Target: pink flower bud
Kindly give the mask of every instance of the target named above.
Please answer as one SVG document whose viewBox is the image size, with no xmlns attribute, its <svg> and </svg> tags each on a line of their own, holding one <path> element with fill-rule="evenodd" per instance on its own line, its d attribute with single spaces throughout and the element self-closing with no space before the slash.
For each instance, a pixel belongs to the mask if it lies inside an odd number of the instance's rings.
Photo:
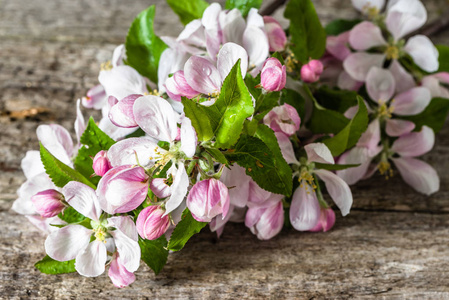
<svg viewBox="0 0 449 300">
<path fill-rule="evenodd" d="M 108 171 L 112 168 L 112 167 L 109 160 L 107 156 L 107 151 L 101 150 L 95 156 L 93 160 L 93 169 L 96 175 L 102 176 Z"/>
<path fill-rule="evenodd" d="M 261 84 L 263 88 L 267 91 L 279 91 L 283 89 L 286 83 L 286 67 L 281 64 L 277 58 L 271 57 L 266 60 L 262 69 L 261 76 Z"/>
<path fill-rule="evenodd" d="M 301 121 L 298 113 L 295 108 L 288 104 L 283 104 L 283 105 L 275 107 L 265 116 L 263 120 L 264 124 L 270 127 L 273 131 L 277 132 L 281 132 L 289 136 L 293 135 L 297 131 L 299 130 L 300 125 Z"/>
<path fill-rule="evenodd" d="M 311 83 L 318 81 L 323 71 L 323 65 L 321 61 L 317 60 L 312 60 L 307 64 L 303 65 L 301 69 L 301 78 L 304 82 Z"/>
<path fill-rule="evenodd" d="M 273 52 L 275 51 L 279 52 L 284 50 L 287 42 L 287 38 L 285 33 L 282 27 L 278 21 L 272 17 L 270 16 L 263 16 L 265 30 L 267 34 L 270 48 L 269 51 Z"/>
<path fill-rule="evenodd" d="M 184 96 L 190 99 L 198 95 L 200 93 L 193 89 L 187 82 L 185 78 L 183 70 L 176 71 L 172 77 L 166 79 L 165 84 L 166 91 L 170 98 L 175 101 L 181 101 L 181 97 Z"/>
<path fill-rule="evenodd" d="M 321 209 L 321 212 L 320 217 L 318 223 L 315 227 L 310 230 L 312 232 L 316 232 L 321 231 L 325 232 L 331 229 L 335 223 L 336 218 L 335 215 L 334 211 L 330 208 L 325 208 L 327 209 Z"/>
<path fill-rule="evenodd" d="M 148 206 L 142 210 L 138 216 L 136 223 L 136 227 L 139 234 L 142 238 L 150 240 L 154 240 L 158 238 L 164 234 L 167 230 L 170 224 L 169 215 L 163 216 L 165 211 L 158 206 Z"/>
<path fill-rule="evenodd" d="M 224 219 L 228 212 L 230 204 L 230 200 L 227 187 L 217 179 L 212 178 L 198 182 L 193 186 L 187 198 L 187 206 L 196 220 L 202 222 L 210 222 L 216 215 L 222 214 L 222 218 Z"/>
<path fill-rule="evenodd" d="M 38 193 L 31 197 L 31 201 L 32 201 L 36 210 L 42 217 L 47 218 L 53 217 L 59 214 L 65 207 L 64 202 L 63 204 L 64 196 L 60 193 L 53 189 L 48 189 L 50 190 L 45 190 Z"/>
<path fill-rule="evenodd" d="M 280 232 L 283 226 L 284 220 L 284 212 L 282 204 L 282 201 L 279 201 L 273 205 L 267 207 L 263 206 L 261 207 L 255 206 L 248 209 L 245 220 L 245 224 L 258 238 L 262 240 L 266 240 L 270 239 L 276 235 Z"/>
</svg>

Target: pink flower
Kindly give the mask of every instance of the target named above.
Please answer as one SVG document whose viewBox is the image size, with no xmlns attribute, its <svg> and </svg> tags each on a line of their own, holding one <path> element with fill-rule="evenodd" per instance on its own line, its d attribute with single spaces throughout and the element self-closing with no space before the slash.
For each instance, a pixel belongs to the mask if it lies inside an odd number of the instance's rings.
<svg viewBox="0 0 449 300">
<path fill-rule="evenodd" d="M 109 98 L 112 104 L 108 115 L 109 118 L 113 124 L 119 127 L 128 128 L 134 128 L 138 126 L 135 119 L 133 111 L 133 106 L 135 102 L 138 98 L 143 95 L 137 94 L 132 94 L 127 96 L 119 101 L 111 95 Z"/>
<path fill-rule="evenodd" d="M 330 208 L 324 208 L 326 209 L 321 208 L 321 213 L 318 224 L 313 228 L 309 231 L 316 232 L 321 231 L 325 232 L 331 229 L 335 223 L 336 217 L 334 211 Z"/>
<path fill-rule="evenodd" d="M 196 183 L 189 192 L 187 199 L 187 206 L 196 220 L 202 222 L 210 222 L 216 215 L 222 214 L 222 218 L 225 218 L 229 209 L 230 201 L 227 187 L 217 179 L 211 178 Z"/>
<path fill-rule="evenodd" d="M 93 169 L 95 173 L 99 176 L 105 176 L 103 175 L 112 168 L 112 167 L 107 156 L 107 151 L 101 150 L 95 156 L 93 160 Z"/>
<path fill-rule="evenodd" d="M 46 218 L 50 218 L 56 216 L 65 208 L 65 204 L 63 203 L 64 197 L 61 193 L 53 189 L 49 189 L 38 193 L 31 197 L 31 201 L 32 201 L 37 213 L 39 213 L 42 217 Z"/>
<path fill-rule="evenodd" d="M 137 219 L 136 224 L 137 230 L 140 236 L 145 239 L 152 240 L 156 239 L 163 235 L 167 230 L 169 228 L 170 224 L 169 216 L 163 214 L 166 212 L 158 206 L 148 206 L 141 211 Z"/>
<path fill-rule="evenodd" d="M 249 208 L 246 214 L 245 221 L 245 225 L 250 229 L 252 233 L 256 235 L 258 239 L 262 240 L 266 240 L 270 239 L 276 235 L 280 232 L 283 226 L 284 222 L 284 211 L 282 201 L 278 201 L 273 204 L 266 207 L 259 207 L 257 206 Z"/>
<path fill-rule="evenodd" d="M 172 77 L 166 79 L 165 84 L 166 91 L 169 96 L 172 100 L 180 102 L 183 96 L 191 99 L 195 97 L 200 94 L 199 92 L 190 87 L 186 80 L 184 75 L 184 71 L 180 70 L 174 73 Z"/>
<path fill-rule="evenodd" d="M 312 83 L 317 82 L 320 78 L 321 73 L 322 75 L 323 69 L 323 64 L 318 60 L 311 60 L 310 62 L 302 66 L 301 71 L 301 78 L 304 82 L 308 83 Z"/>
<path fill-rule="evenodd" d="M 267 91 L 271 92 L 275 91 L 279 91 L 283 89 L 286 83 L 286 67 L 281 64 L 277 58 L 272 57 L 267 59 L 264 64 L 262 69 L 261 76 L 261 84 L 263 88 Z"/>
<path fill-rule="evenodd" d="M 118 252 L 115 252 L 112 259 L 110 263 L 110 269 L 109 267 L 108 275 L 115 287 L 122 288 L 127 286 L 134 282 L 136 278 L 133 272 L 129 272 L 126 268 L 121 259 Z"/>
<path fill-rule="evenodd" d="M 272 17 L 270 16 L 263 16 L 265 30 L 268 37 L 270 49 L 269 50 L 273 52 L 280 52 L 285 50 L 285 47 L 287 42 L 287 38 L 285 33 L 282 27 L 278 21 Z"/>
<path fill-rule="evenodd" d="M 263 122 L 268 126 L 275 132 L 281 132 L 288 136 L 295 134 L 295 132 L 299 130 L 300 125 L 301 121 L 298 113 L 295 108 L 288 104 L 283 104 L 283 105 L 275 107 L 264 117 Z"/>
</svg>

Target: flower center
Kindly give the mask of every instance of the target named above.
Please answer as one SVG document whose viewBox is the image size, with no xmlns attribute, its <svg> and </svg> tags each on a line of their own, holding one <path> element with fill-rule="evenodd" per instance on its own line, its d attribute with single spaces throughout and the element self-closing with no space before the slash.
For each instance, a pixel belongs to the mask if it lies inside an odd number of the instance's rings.
<svg viewBox="0 0 449 300">
<path fill-rule="evenodd" d="M 385 51 L 386 58 L 389 60 L 395 59 L 399 59 L 399 49 L 398 47 L 393 45 L 388 45 Z"/>
<path fill-rule="evenodd" d="M 105 228 L 101 226 L 96 229 L 94 229 L 95 235 L 94 235 L 97 241 L 106 243 L 106 237 L 107 233 Z"/>
<path fill-rule="evenodd" d="M 160 94 L 158 90 L 156 89 L 152 90 L 154 91 L 145 92 L 144 95 L 149 95 L 160 96 Z"/>
<path fill-rule="evenodd" d="M 380 12 L 378 8 L 374 6 L 371 6 L 368 4 L 362 9 L 365 14 L 366 14 L 369 19 L 376 19 Z"/>
<path fill-rule="evenodd" d="M 300 182 L 300 186 L 302 187 L 302 182 L 303 180 L 307 182 L 313 189 L 314 190 L 318 187 L 315 185 L 315 181 L 313 175 L 305 168 L 304 167 L 301 171 L 298 181 Z M 309 193 L 309 191 L 306 192 Z"/>
<path fill-rule="evenodd" d="M 298 63 L 299 63 L 297 59 L 295 59 L 295 57 L 293 53 L 290 53 L 285 60 L 285 64 L 287 72 L 292 73 L 295 69 Z"/>
<path fill-rule="evenodd" d="M 381 161 L 379 164 L 378 169 L 381 175 L 386 176 L 384 177 L 388 180 L 391 177 L 393 176 L 393 170 L 390 163 L 387 161 Z"/>
<path fill-rule="evenodd" d="M 112 69 L 113 67 L 111 63 L 111 61 L 107 61 L 103 63 L 102 63 L 100 67 L 101 71 L 108 71 Z"/>
<path fill-rule="evenodd" d="M 380 100 L 379 102 L 379 106 L 377 112 L 378 117 L 380 118 L 389 119 L 391 118 L 394 111 L 394 106 L 390 105 L 389 107 L 386 102 Z M 394 98 L 392 101 L 391 99 L 391 104 L 395 103 L 394 102 Z"/>
</svg>

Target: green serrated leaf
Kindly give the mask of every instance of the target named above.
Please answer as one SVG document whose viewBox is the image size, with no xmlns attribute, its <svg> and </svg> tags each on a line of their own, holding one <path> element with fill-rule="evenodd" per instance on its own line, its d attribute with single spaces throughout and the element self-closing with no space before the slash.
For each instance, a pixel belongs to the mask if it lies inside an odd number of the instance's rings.
<svg viewBox="0 0 449 300">
<path fill-rule="evenodd" d="M 421 127 L 424 125 L 428 126 L 433 129 L 435 133 L 439 132 L 443 126 L 449 112 L 449 99 L 443 98 L 433 98 L 429 104 L 424 111 L 419 114 L 412 116 L 400 117 L 403 119 L 411 121 L 416 124 L 415 130 L 421 130 Z"/>
<path fill-rule="evenodd" d="M 335 170 L 343 170 L 360 166 L 360 164 L 329 164 L 315 163 L 315 167 L 318 169 L 323 169 L 332 171 Z"/>
<path fill-rule="evenodd" d="M 225 8 L 230 10 L 234 8 L 236 8 L 242 12 L 243 17 L 246 17 L 251 8 L 254 8 L 259 9 L 263 1 L 264 0 L 227 0 L 225 4 Z"/>
<path fill-rule="evenodd" d="M 167 249 L 174 251 L 178 251 L 182 249 L 190 238 L 195 234 L 199 233 L 203 227 L 204 227 L 209 223 L 205 222 L 199 222 L 194 219 L 192 215 L 187 208 L 183 213 L 182 219 L 176 226 L 170 238 Z"/>
<path fill-rule="evenodd" d="M 216 147 L 228 148 L 236 143 L 242 131 L 244 121 L 253 114 L 254 110 L 252 102 L 251 96 L 243 80 L 240 65 L 240 58 L 225 79 L 219 96 L 215 103 L 211 106 L 202 108 L 207 113 L 216 137 Z"/>
<path fill-rule="evenodd" d="M 333 137 L 325 140 L 323 142 L 330 150 L 333 156 L 337 156 L 341 154 L 346 150 L 354 146 L 357 142 L 362 134 L 366 131 L 369 121 L 367 108 L 362 98 L 358 96 L 358 110 L 356 114 L 352 120 L 337 134 Z"/>
<path fill-rule="evenodd" d="M 46 172 L 57 187 L 64 187 L 68 182 L 73 181 L 77 181 L 87 185 L 95 189 L 96 187 L 80 173 L 66 165 L 59 160 L 55 157 L 40 143 L 40 156 Z"/>
<path fill-rule="evenodd" d="M 343 90 L 338 90 L 332 89 L 326 86 L 323 86 L 317 90 L 314 94 L 315 97 L 319 103 L 319 104 L 328 109 L 337 111 L 341 113 L 345 113 L 349 108 L 357 105 L 357 92 L 353 91 Z"/>
<path fill-rule="evenodd" d="M 139 237 L 139 241 L 138 241 L 141 251 L 141 259 L 153 270 L 156 275 L 162 270 L 166 263 L 168 258 L 167 241 L 164 235 L 159 238 L 155 240 L 145 240 Z"/>
<path fill-rule="evenodd" d="M 219 150 L 214 148 L 210 148 L 206 147 L 205 149 L 207 153 L 208 153 L 218 162 L 222 164 L 227 164 L 228 162 L 224 154 Z"/>
<path fill-rule="evenodd" d="M 288 104 L 294 107 L 297 111 L 301 119 L 304 119 L 305 115 L 305 99 L 297 92 L 293 90 L 289 89 L 283 89 L 281 94 L 280 103 L 281 104 Z"/>
<path fill-rule="evenodd" d="M 92 117 L 91 117 L 88 122 L 86 129 L 80 139 L 80 141 L 84 146 L 80 148 L 74 162 L 75 169 L 79 172 L 92 183 L 97 186 L 100 177 L 96 176 L 92 176 L 94 173 L 92 166 L 93 162 L 93 158 L 99 151 L 103 150 L 107 150 L 116 142 L 100 129 L 98 127 Z"/>
<path fill-rule="evenodd" d="M 313 3 L 309 0 L 291 0 L 287 5 L 284 14 L 285 18 L 290 20 L 289 32 L 291 37 L 291 44 L 290 48 L 293 52 L 296 58 L 302 63 L 307 63 L 309 58 L 318 59 L 324 54 L 326 42 L 326 34 L 324 28 L 323 28 L 317 15 Z"/>
<path fill-rule="evenodd" d="M 196 19 L 200 19 L 202 17 L 204 10 L 210 5 L 206 1 L 202 0 L 167 0 L 167 2 L 172 9 L 179 17 L 181 22 L 185 25 Z"/>
<path fill-rule="evenodd" d="M 355 25 L 359 24 L 362 20 L 358 19 L 352 20 L 340 19 L 336 19 L 326 25 L 325 30 L 326 34 L 330 36 L 336 36 L 344 32 L 351 30 Z"/>
<path fill-rule="evenodd" d="M 131 25 L 127 35 L 125 45 L 127 57 L 126 63 L 138 71 L 142 75 L 148 77 L 153 82 L 157 84 L 158 80 L 158 76 L 157 73 L 160 57 L 162 53 L 168 46 L 154 33 L 153 25 L 155 14 L 155 6 L 153 5 L 140 13 Z"/>
<path fill-rule="evenodd" d="M 195 130 L 199 141 L 207 141 L 211 139 L 214 135 L 211 124 L 209 118 L 205 117 L 206 113 L 203 105 L 198 104 L 191 100 L 185 97 L 182 97 L 182 103 L 184 107 L 184 112 L 186 116 L 190 119 Z"/>
<path fill-rule="evenodd" d="M 82 222 L 86 217 L 78 212 L 72 207 L 66 207 L 62 212 L 58 214 L 58 217 L 69 224 Z"/>
<path fill-rule="evenodd" d="M 291 170 L 287 164 L 288 171 L 283 164 L 278 162 L 275 155 L 265 143 L 260 139 L 243 133 L 234 149 L 230 150 L 226 155 L 229 161 L 235 162 L 246 169 L 246 174 L 252 177 L 260 187 L 268 191 L 275 193 L 287 195 L 291 194 L 292 183 Z M 290 172 L 290 176 L 288 179 L 287 176 Z M 275 148 L 273 144 L 271 148 Z"/>
<path fill-rule="evenodd" d="M 41 260 L 36 263 L 35 262 L 35 267 L 41 272 L 47 274 L 60 274 L 76 272 L 75 265 L 75 260 L 73 260 L 62 262 L 54 260 L 47 255 Z"/>
</svg>

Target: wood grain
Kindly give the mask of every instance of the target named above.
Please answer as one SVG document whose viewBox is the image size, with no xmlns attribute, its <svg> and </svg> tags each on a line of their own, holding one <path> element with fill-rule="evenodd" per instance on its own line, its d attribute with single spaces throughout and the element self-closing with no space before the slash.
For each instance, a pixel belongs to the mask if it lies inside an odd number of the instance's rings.
<svg viewBox="0 0 449 300">
<path fill-rule="evenodd" d="M 220 240 L 206 229 L 189 243 L 183 251 L 171 254 L 166 268 L 157 277 L 143 264 L 137 272 L 137 281 L 126 289 L 115 289 L 106 274 L 96 278 L 85 278 L 75 274 L 53 276 L 40 274 L 32 265 L 44 255 L 44 236 L 23 218 L 9 210 L 24 177 L 20 170 L 20 161 L 27 150 L 37 149 L 36 127 L 41 123 L 57 122 L 69 129 L 73 128 L 75 100 L 84 95 L 88 88 L 96 84 L 100 63 L 109 59 L 115 46 L 123 42 L 128 28 L 135 15 L 150 4 L 157 4 L 157 22 L 155 29 L 159 35 L 177 35 L 183 28 L 163 0 L 153 1 L 136 0 L 131 2 L 115 0 L 86 1 L 0 0 L 0 258 L 0 298 L 5 299 L 147 299 L 246 299 L 250 298 L 269 299 L 345 299 L 349 298 L 416 299 L 449 299 L 449 225 L 449 125 L 438 134 L 435 149 L 423 159 L 435 166 L 441 178 L 441 191 L 430 198 L 417 194 L 396 176 L 387 182 L 380 176 L 352 187 L 355 200 L 352 213 L 346 218 L 338 217 L 336 226 L 331 232 L 320 234 L 301 233 L 286 229 L 275 239 L 265 242 L 258 241 L 242 224 L 229 224 Z M 357 16 L 348 0 L 315 0 L 317 10 L 324 23 L 336 18 L 352 18 Z M 429 0 L 424 2 L 429 11 L 429 21 L 437 18 L 448 5 L 447 0 Z M 10 113 L 36 108 L 45 108 L 47 112 L 24 118 L 13 118 Z M 437 43 L 449 43 L 449 34 L 444 32 L 432 38 Z M 282 16 L 282 8 L 275 15 Z"/>
</svg>

